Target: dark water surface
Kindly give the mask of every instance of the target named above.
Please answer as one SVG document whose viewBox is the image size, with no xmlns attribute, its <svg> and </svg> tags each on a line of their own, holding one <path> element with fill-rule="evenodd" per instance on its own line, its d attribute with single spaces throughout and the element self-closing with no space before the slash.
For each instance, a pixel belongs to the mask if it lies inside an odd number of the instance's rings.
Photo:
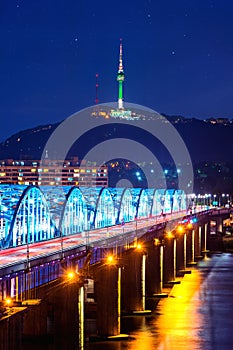
<svg viewBox="0 0 233 350">
<path fill-rule="evenodd" d="M 232 350 L 233 348 L 233 255 L 225 253 L 207 258 L 198 263 L 198 267 L 192 270 L 191 275 L 185 275 L 180 285 L 175 285 L 171 291 L 168 298 L 161 300 L 156 309 L 151 317 L 136 317 L 123 320 L 122 324 L 123 328 L 122 331 L 131 335 L 134 339 L 129 341 L 119 342 L 113 342 L 91 343 L 85 347 L 89 350 L 150 350 L 154 349 L 163 350 Z"/>
</svg>

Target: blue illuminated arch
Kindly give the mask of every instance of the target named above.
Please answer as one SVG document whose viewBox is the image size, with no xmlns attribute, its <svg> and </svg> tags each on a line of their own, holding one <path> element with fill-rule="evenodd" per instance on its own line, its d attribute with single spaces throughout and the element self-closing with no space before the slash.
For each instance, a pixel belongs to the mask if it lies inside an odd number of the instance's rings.
<svg viewBox="0 0 233 350">
<path fill-rule="evenodd" d="M 150 216 L 151 210 L 151 201 L 150 194 L 148 191 L 148 189 L 140 189 L 140 193 L 138 199 L 137 214 L 137 218 L 145 218 Z"/>
<path fill-rule="evenodd" d="M 152 205 L 151 214 L 153 216 L 160 215 L 162 212 L 163 214 L 165 198 L 165 192 L 167 192 L 163 189 L 156 189 L 153 196 L 153 201 Z"/>
<path fill-rule="evenodd" d="M 6 239 L 5 247 L 11 246 L 15 247 L 15 246 L 23 244 L 36 242 L 49 239 L 54 237 L 56 230 L 55 226 L 51 220 L 50 213 L 47 203 L 43 194 L 38 187 L 34 186 L 27 186 L 24 190 L 16 206 L 12 220 L 8 236 Z"/>
<path fill-rule="evenodd" d="M 128 189 L 124 189 L 124 190 L 122 193 L 117 221 L 118 223 L 127 222 L 134 220 L 136 216 L 137 212 L 137 207 L 138 203 L 133 195 L 130 189 L 126 188 Z"/>
<path fill-rule="evenodd" d="M 186 200 L 186 196 L 184 191 L 182 190 L 176 190 L 173 197 L 173 211 L 183 211 L 187 209 Z"/>
<path fill-rule="evenodd" d="M 8 247 L 12 238 L 9 233 L 11 228 L 12 223 L 14 216 L 15 211 L 20 198 L 27 187 L 28 186 L 10 185 L 0 185 L 0 207 L 1 211 L 0 218 L 0 248 Z"/>
<path fill-rule="evenodd" d="M 88 215 L 87 206 L 84 197 L 82 193 L 78 187 L 72 187 L 66 195 L 66 200 L 63 206 L 63 210 L 61 215 L 60 226 L 60 230 L 62 235 L 68 235 L 77 233 L 82 232 L 87 229 L 88 225 Z"/>
<path fill-rule="evenodd" d="M 99 197 L 103 189 L 104 188 L 98 187 L 80 187 L 80 191 L 81 191 L 86 203 L 87 209 L 87 230 L 96 228 L 95 222 L 97 206 L 98 206 Z"/>
<path fill-rule="evenodd" d="M 173 202 L 174 190 L 172 189 L 168 189 L 170 190 L 166 190 L 165 195 L 164 204 L 163 213 L 171 213 L 173 208 Z"/>
<path fill-rule="evenodd" d="M 50 213 L 51 219 L 58 230 L 60 230 L 61 226 L 61 221 L 62 213 L 63 213 L 66 200 L 66 196 L 69 191 L 71 187 L 72 186 L 63 186 L 65 187 L 57 186 L 40 186 L 40 188 L 43 193 L 47 203 Z"/>
<path fill-rule="evenodd" d="M 114 206 L 114 210 L 115 222 L 117 224 L 119 224 L 120 206 L 121 207 L 122 196 L 125 190 L 124 188 L 108 188 L 109 191 L 112 197 Z"/>
<path fill-rule="evenodd" d="M 42 186 L 42 187 L 19 185 L 0 185 L 0 249 L 23 244 L 36 242 L 64 235 L 69 235 L 97 228 L 102 228 L 121 223 L 132 221 L 139 218 L 186 210 L 187 208 L 187 197 L 182 190 L 175 190 L 131 188 L 109 188 L 93 187 L 89 188 L 85 187 L 80 188 L 68 186 L 62 187 Z"/>
<path fill-rule="evenodd" d="M 94 227 L 97 228 L 105 227 L 113 225 L 115 225 L 115 212 L 113 199 L 109 190 L 105 188 L 102 188 L 99 194 L 98 200 L 97 200 L 95 213 L 94 218 Z"/>
</svg>

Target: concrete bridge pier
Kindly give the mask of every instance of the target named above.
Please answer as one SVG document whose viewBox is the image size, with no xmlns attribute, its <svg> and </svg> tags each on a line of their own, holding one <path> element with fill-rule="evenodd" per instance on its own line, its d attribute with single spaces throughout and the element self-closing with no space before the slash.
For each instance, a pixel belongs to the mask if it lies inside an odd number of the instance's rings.
<svg viewBox="0 0 233 350">
<path fill-rule="evenodd" d="M 161 239 L 155 238 L 154 243 L 147 247 L 146 271 L 146 294 L 148 298 L 158 298 L 167 297 L 167 294 L 163 293 L 163 278 L 164 274 L 163 270 L 164 262 L 163 264 L 164 258 L 164 243 Z"/>
<path fill-rule="evenodd" d="M 203 258 L 202 251 L 202 232 L 203 230 L 202 225 L 198 225 L 195 231 L 195 241 L 194 245 L 195 257 L 196 260 L 199 260 Z"/>
<path fill-rule="evenodd" d="M 197 262 L 195 260 L 195 240 L 196 236 L 195 234 L 195 230 L 193 227 L 187 231 L 187 266 L 193 266 L 197 265 Z"/>
<path fill-rule="evenodd" d="M 24 318 L 23 323 L 23 337 L 26 339 L 37 339 L 46 338 L 48 334 L 48 326 L 47 322 L 48 320 L 47 318 L 49 314 L 50 310 L 50 304 L 49 304 L 44 300 L 39 299 L 35 299 L 33 300 L 27 300 L 23 301 L 23 305 L 27 306 L 27 311 Z"/>
<path fill-rule="evenodd" d="M 143 248 L 138 248 L 136 247 L 127 252 L 122 259 L 123 264 L 122 277 L 122 311 L 127 314 L 132 313 L 143 313 L 145 310 L 145 293 L 146 265 L 146 259 L 147 257 Z"/>
<path fill-rule="evenodd" d="M 207 222 L 205 223 L 204 224 L 204 234 L 202 236 L 202 244 L 201 242 L 202 249 L 202 253 L 207 254 L 205 253 L 209 253 L 208 246 L 207 246 L 209 231 L 209 223 Z"/>
<path fill-rule="evenodd" d="M 79 276 L 75 274 L 70 277 L 69 276 L 64 276 L 52 282 L 46 284 L 38 288 L 37 294 L 40 299 L 31 299 L 23 301 L 23 305 L 27 307 L 27 311 L 25 314 L 23 328 L 23 334 L 25 339 L 44 339 L 51 338 L 55 347 L 67 349 L 71 349 L 74 345 L 81 350 L 84 346 L 84 320 L 83 316 L 84 312 L 83 308 L 84 302 L 84 297 L 82 281 L 79 280 Z"/>
<path fill-rule="evenodd" d="M 219 216 L 216 220 L 216 232 L 218 232 L 222 233 L 223 231 L 223 219 L 220 217 Z"/>
<path fill-rule="evenodd" d="M 186 264 L 185 269 L 188 266 L 192 259 L 192 236 L 191 231 L 188 227 L 185 232 L 186 236 Z"/>
<path fill-rule="evenodd" d="M 112 263 L 106 264 L 102 263 L 100 266 L 96 267 L 94 271 L 95 291 L 95 297 L 97 304 L 97 336 L 101 337 L 106 338 L 110 336 L 116 336 L 120 335 L 121 324 L 120 320 L 121 312 L 121 282 L 122 268 L 112 261 Z"/>
<path fill-rule="evenodd" d="M 21 349 L 22 341 L 23 320 L 26 309 L 25 307 L 8 307 L 3 310 L 3 305 L 0 304 L 0 350 L 8 350 Z"/>
<path fill-rule="evenodd" d="M 177 235 L 176 244 L 176 271 L 177 275 L 179 275 L 179 271 L 183 271 L 186 267 L 186 234 L 179 234 Z"/>
<path fill-rule="evenodd" d="M 180 281 L 176 281 L 176 246 L 177 242 L 175 237 L 166 237 L 164 243 L 164 250 L 163 269 L 163 280 L 164 284 L 178 284 L 179 282 Z"/>
<path fill-rule="evenodd" d="M 84 302 L 85 298 L 84 293 L 84 287 L 82 284 L 79 288 L 78 293 L 78 338 L 79 350 L 83 350 L 84 349 L 85 341 L 84 336 L 85 332 L 84 327 Z"/>
<path fill-rule="evenodd" d="M 177 240 L 177 245 L 176 264 L 176 272 L 177 276 L 181 276 L 185 274 L 191 273 L 191 271 L 186 269 L 187 265 L 187 232 L 183 232 L 185 233 L 178 233 Z M 188 240 L 188 244 L 189 246 L 189 242 Z"/>
</svg>

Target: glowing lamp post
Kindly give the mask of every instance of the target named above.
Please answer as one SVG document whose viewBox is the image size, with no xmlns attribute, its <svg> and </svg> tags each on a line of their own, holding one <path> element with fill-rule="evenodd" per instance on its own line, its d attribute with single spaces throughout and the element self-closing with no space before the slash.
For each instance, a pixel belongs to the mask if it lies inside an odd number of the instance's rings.
<svg viewBox="0 0 233 350">
<path fill-rule="evenodd" d="M 7 298 L 6 297 L 5 302 L 6 307 L 12 307 L 12 299 L 11 298 Z"/>
<path fill-rule="evenodd" d="M 116 260 L 114 256 L 112 255 L 108 255 L 106 259 L 106 264 L 109 265 L 115 265 L 116 264 Z"/>
</svg>

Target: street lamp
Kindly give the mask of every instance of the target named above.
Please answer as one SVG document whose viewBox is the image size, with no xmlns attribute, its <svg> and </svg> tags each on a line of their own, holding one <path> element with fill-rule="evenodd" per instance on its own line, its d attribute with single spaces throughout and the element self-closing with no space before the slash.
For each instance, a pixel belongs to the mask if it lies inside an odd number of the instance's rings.
<svg viewBox="0 0 233 350">
<path fill-rule="evenodd" d="M 6 298 L 5 300 L 5 304 L 7 307 L 11 307 L 12 305 L 12 299 L 10 298 Z"/>
<path fill-rule="evenodd" d="M 133 249 L 134 247 L 136 251 L 141 252 L 143 250 L 143 246 L 140 242 L 136 241 L 135 242 L 133 246 Z"/>
<path fill-rule="evenodd" d="M 75 273 L 72 271 L 68 271 L 67 276 L 69 280 L 71 280 L 75 277 Z"/>
<path fill-rule="evenodd" d="M 168 232 L 165 232 L 164 236 L 166 237 L 164 238 L 172 239 L 170 238 L 174 238 L 174 236 L 172 232 L 173 231 L 167 231 Z"/>
<path fill-rule="evenodd" d="M 107 256 L 105 260 L 106 261 L 106 265 L 108 265 L 113 266 L 111 265 L 116 265 L 116 260 L 115 256 L 114 256 L 111 254 L 107 255 Z"/>
<path fill-rule="evenodd" d="M 180 225 L 178 227 L 177 225 L 176 231 L 181 234 L 184 233 L 184 227 Z"/>
</svg>

